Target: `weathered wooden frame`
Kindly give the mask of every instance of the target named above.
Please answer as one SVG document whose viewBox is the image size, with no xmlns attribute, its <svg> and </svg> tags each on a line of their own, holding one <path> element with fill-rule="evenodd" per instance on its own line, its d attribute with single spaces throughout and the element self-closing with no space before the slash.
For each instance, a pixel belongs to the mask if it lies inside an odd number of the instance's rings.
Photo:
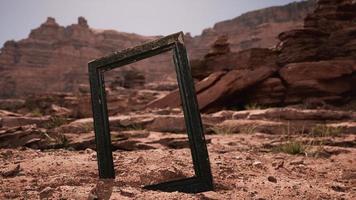
<svg viewBox="0 0 356 200">
<path fill-rule="evenodd" d="M 94 125 L 99 174 L 100 178 L 115 178 L 115 173 L 113 161 L 108 115 L 104 79 L 104 72 L 147 58 L 172 50 L 180 93 L 185 121 L 192 157 L 195 175 L 194 177 L 146 186 L 144 188 L 153 190 L 172 191 L 178 191 L 192 193 L 207 191 L 213 189 L 213 182 L 207 148 L 205 139 L 193 81 L 191 74 L 190 67 L 183 39 L 183 33 L 179 32 L 138 46 L 114 53 L 108 56 L 89 62 L 88 64 Z"/>
</svg>

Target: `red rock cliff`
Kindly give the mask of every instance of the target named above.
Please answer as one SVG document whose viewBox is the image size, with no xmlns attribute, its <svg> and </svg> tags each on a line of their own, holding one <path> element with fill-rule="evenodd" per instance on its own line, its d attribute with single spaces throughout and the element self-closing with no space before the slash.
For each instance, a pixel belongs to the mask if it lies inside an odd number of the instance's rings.
<svg viewBox="0 0 356 200">
<path fill-rule="evenodd" d="M 55 19 L 50 18 L 38 28 L 32 30 L 28 38 L 18 41 L 9 41 L 5 43 L 0 53 L 0 88 L 0 97 L 10 97 L 36 93 L 53 92 L 76 92 L 79 84 L 88 83 L 87 70 L 87 63 L 91 60 L 121 49 L 127 48 L 158 37 L 148 37 L 111 30 L 96 30 L 89 27 L 87 21 L 80 16 L 78 23 L 65 27 L 56 23 Z M 218 23 L 211 29 L 205 30 L 202 35 L 193 38 L 186 34 L 186 42 L 190 58 L 200 58 L 209 51 L 209 47 L 221 33 L 227 35 L 232 51 L 253 47 L 270 47 L 277 43 L 276 37 L 279 32 L 302 26 L 302 20 L 309 10 L 313 9 L 313 1 L 288 4 L 290 5 L 274 7 L 248 13 L 234 19 Z M 136 64 L 131 67 L 140 69 L 146 76 L 148 82 L 167 77 L 172 78 L 174 74 L 171 57 L 167 55 L 162 55 Z M 113 78 L 109 76 L 109 80 Z"/>
</svg>

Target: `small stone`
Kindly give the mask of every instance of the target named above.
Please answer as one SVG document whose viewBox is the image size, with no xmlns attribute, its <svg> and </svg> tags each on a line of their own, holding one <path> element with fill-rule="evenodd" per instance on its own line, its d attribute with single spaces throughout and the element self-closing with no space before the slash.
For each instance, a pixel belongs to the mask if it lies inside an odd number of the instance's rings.
<svg viewBox="0 0 356 200">
<path fill-rule="evenodd" d="M 343 171 L 341 175 L 341 178 L 345 180 L 353 180 L 355 179 L 356 181 L 356 171 Z"/>
<path fill-rule="evenodd" d="M 235 159 L 238 160 L 242 160 L 242 157 L 240 156 L 236 156 Z"/>
<path fill-rule="evenodd" d="M 284 156 L 278 155 L 273 158 L 278 159 L 280 159 L 284 160 L 286 158 Z"/>
<path fill-rule="evenodd" d="M 49 196 L 50 198 L 50 196 L 54 191 L 54 189 L 50 187 L 47 187 L 45 188 L 39 193 L 40 197 L 40 199 L 47 199 Z"/>
<path fill-rule="evenodd" d="M 120 194 L 127 197 L 134 197 L 136 192 L 137 193 L 140 192 L 131 187 L 127 187 L 129 188 L 124 188 L 120 189 Z"/>
<path fill-rule="evenodd" d="M 96 161 L 97 159 L 97 155 L 93 153 L 90 157 L 90 158 L 92 161 Z"/>
<path fill-rule="evenodd" d="M 35 189 L 32 187 L 32 186 L 28 185 L 24 187 L 24 191 L 30 191 Z"/>
<path fill-rule="evenodd" d="M 20 169 L 20 164 L 16 164 L 18 165 L 13 165 L 9 167 L 2 171 L 1 170 L 1 175 L 4 177 L 11 177 L 15 176 L 20 172 L 21 168 Z"/>
<path fill-rule="evenodd" d="M 0 155 L 2 157 L 6 159 L 7 159 L 13 156 L 13 152 L 10 150 L 6 150 L 5 152 L 1 152 Z"/>
<path fill-rule="evenodd" d="M 262 162 L 258 161 L 256 161 L 252 164 L 254 167 L 261 168 L 262 168 Z"/>
<path fill-rule="evenodd" d="M 137 163 L 145 163 L 145 159 L 141 156 L 138 156 L 140 157 L 136 158 L 134 162 Z"/>
<path fill-rule="evenodd" d="M 277 183 L 277 179 L 276 178 L 272 176 L 268 176 L 268 181 L 275 183 Z"/>
<path fill-rule="evenodd" d="M 214 162 L 219 165 L 223 164 L 224 163 L 220 160 Z"/>
<path fill-rule="evenodd" d="M 337 192 L 346 192 L 347 188 L 345 186 L 338 184 L 334 184 L 331 186 L 331 190 L 332 189 Z"/>
<path fill-rule="evenodd" d="M 256 200 L 266 200 L 266 198 L 261 197 L 257 197 L 259 198 L 256 198 Z"/>
<path fill-rule="evenodd" d="M 94 191 L 91 191 L 89 194 L 87 199 L 90 200 L 95 200 L 99 199 L 97 194 L 94 193 Z"/>
<path fill-rule="evenodd" d="M 85 154 L 86 153 L 90 154 L 94 152 L 95 151 L 89 148 L 86 148 L 85 150 Z"/>
<path fill-rule="evenodd" d="M 284 161 L 282 160 L 277 160 L 279 161 L 274 161 L 272 164 L 272 165 L 274 168 L 274 169 L 278 170 L 277 169 L 285 167 L 284 166 Z"/>
<path fill-rule="evenodd" d="M 292 161 L 288 164 L 293 165 L 303 165 L 304 164 L 304 160 L 302 159 L 297 159 Z"/>
<path fill-rule="evenodd" d="M 245 156 L 247 157 L 244 159 L 249 160 L 253 160 L 253 158 L 249 156 Z"/>
</svg>

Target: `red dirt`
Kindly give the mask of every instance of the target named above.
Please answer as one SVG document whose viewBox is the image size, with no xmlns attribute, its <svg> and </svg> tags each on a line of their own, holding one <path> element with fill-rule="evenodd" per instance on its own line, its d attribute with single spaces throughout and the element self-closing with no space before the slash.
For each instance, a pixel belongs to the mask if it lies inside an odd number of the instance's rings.
<svg viewBox="0 0 356 200">
<path fill-rule="evenodd" d="M 0 149 L 1 173 L 7 172 L 16 165 L 20 165 L 20 172 L 15 172 L 13 176 L 0 178 L 0 199 L 36 199 L 40 198 L 57 199 L 106 199 L 227 199 L 356 199 L 356 148 L 323 146 L 328 155 L 321 157 L 276 153 L 265 147 L 280 140 L 281 136 L 256 133 L 256 134 L 217 135 L 207 136 L 212 140 L 208 146 L 216 190 L 197 194 L 188 194 L 177 192 L 170 193 L 140 189 L 144 185 L 185 177 L 192 176 L 193 172 L 189 149 L 161 149 L 134 151 L 114 151 L 115 169 L 117 177 L 114 181 L 106 180 L 99 181 L 95 151 L 88 149 L 80 151 L 72 151 L 63 149 L 42 151 L 30 149 L 24 147 L 16 149 Z M 337 140 L 348 140 L 355 141 L 355 135 L 339 136 Z"/>
</svg>

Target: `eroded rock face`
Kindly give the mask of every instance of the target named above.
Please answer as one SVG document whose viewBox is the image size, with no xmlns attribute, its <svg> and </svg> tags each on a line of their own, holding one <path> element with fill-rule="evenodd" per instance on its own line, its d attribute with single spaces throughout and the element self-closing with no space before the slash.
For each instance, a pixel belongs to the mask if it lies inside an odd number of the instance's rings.
<svg viewBox="0 0 356 200">
<path fill-rule="evenodd" d="M 0 74 L 2 78 L 0 81 L 0 85 L 3 89 L 0 92 L 0 97 L 22 96 L 28 94 L 41 94 L 51 92 L 78 92 L 79 84 L 88 83 L 87 67 L 87 63 L 95 58 L 101 57 L 115 51 L 137 45 L 146 41 L 151 40 L 158 37 L 146 37 L 138 35 L 109 30 L 100 31 L 90 28 L 86 21 L 83 17 L 79 17 L 78 23 L 65 27 L 58 25 L 54 18 L 49 18 L 38 28 L 32 30 L 28 38 L 17 42 L 13 41 L 7 41 L 1 51 L 0 58 Z M 130 66 L 131 68 L 145 66 L 144 70 L 150 70 L 150 66 L 154 66 L 153 71 L 159 71 L 156 63 L 167 62 L 170 58 L 165 56 L 158 58 L 154 58 L 149 62 L 139 64 Z M 114 77 L 115 73 L 108 74 L 108 78 Z"/>
<path fill-rule="evenodd" d="M 355 1 L 351 0 L 332 1 L 326 0 L 319 0 L 315 11 L 309 14 L 305 20 L 303 29 L 288 31 L 280 34 L 279 37 L 282 43 L 280 45 L 281 51 L 278 62 L 283 65 L 290 63 L 310 61 L 328 60 L 333 59 L 350 58 L 355 59 L 355 39 L 356 29 L 355 25 L 356 15 L 355 13 L 356 5 Z"/>
<path fill-rule="evenodd" d="M 216 72 L 212 74 L 208 77 L 201 81 L 196 84 L 196 91 L 199 108 L 200 110 L 207 111 L 213 109 L 221 108 L 225 106 L 225 102 L 228 101 L 238 94 L 256 84 L 264 80 L 276 71 L 274 69 L 266 68 L 260 68 L 253 70 L 232 70 L 226 73 L 224 72 Z M 179 93 L 177 90 L 160 99 L 154 101 L 147 105 L 148 108 L 161 108 L 170 107 L 172 108 L 179 107 L 181 104 Z"/>
<path fill-rule="evenodd" d="M 312 13 L 307 15 L 304 25 L 306 28 L 311 27 L 316 28 L 322 31 L 329 32 L 334 32 L 338 30 L 348 28 L 346 27 L 354 26 L 354 20 L 356 17 L 355 9 L 356 11 L 356 5 L 354 0 L 339 0 L 335 1 L 329 0 L 318 0 L 317 12 Z"/>
<path fill-rule="evenodd" d="M 164 108 L 168 107 L 175 108 L 179 107 L 181 105 L 181 101 L 180 94 L 178 89 L 176 89 L 176 90 L 163 97 L 158 99 L 151 102 L 147 105 L 147 108 Z M 196 84 L 195 89 L 196 93 L 198 93 L 202 92 L 207 89 L 213 85 L 223 77 L 226 73 L 227 72 L 220 71 L 212 73 L 212 74 Z"/>
<path fill-rule="evenodd" d="M 209 52 L 209 49 L 213 44 L 221 35 L 225 35 L 229 38 L 230 48 L 232 52 L 236 52 L 252 48 L 267 48 L 275 46 L 278 42 L 277 36 L 281 32 L 297 28 L 303 26 L 303 20 L 307 14 L 313 10 L 315 6 L 315 0 L 311 0 L 309 1 L 296 2 L 283 6 L 278 6 L 259 10 L 246 13 L 233 19 L 220 22 L 216 24 L 212 27 L 204 30 L 201 35 L 193 37 L 186 36 L 188 50 L 191 50 L 192 54 L 190 57 L 194 59 L 199 59 Z"/>
<path fill-rule="evenodd" d="M 282 66 L 289 63 L 301 62 L 306 61 L 314 61 L 322 59 L 320 53 L 322 44 L 326 43 L 328 36 L 328 34 L 319 30 L 310 28 L 311 29 L 299 29 L 281 33 L 279 36 L 281 43 L 279 43 L 278 47 L 280 51 L 278 58 L 278 63 Z"/>
<path fill-rule="evenodd" d="M 356 69 L 356 61 L 352 60 L 326 60 L 328 61 L 310 62 L 294 63 L 284 66 L 280 71 L 281 77 L 288 83 L 293 83 L 298 81 L 307 80 L 325 80 L 332 79 L 352 74 Z"/>
<path fill-rule="evenodd" d="M 233 99 L 238 94 L 252 86 L 264 80 L 274 73 L 274 69 L 264 68 L 253 70 L 233 70 L 227 73 L 218 81 L 212 86 L 208 89 L 202 92 L 197 94 L 198 102 L 200 110 L 209 110 L 209 108 L 216 107 L 225 106 L 224 102 Z"/>
<path fill-rule="evenodd" d="M 273 108 L 258 110 L 235 111 L 225 110 L 215 113 L 201 115 L 205 133 L 225 134 L 238 133 L 264 133 L 274 135 L 278 135 L 289 134 L 293 135 L 306 134 L 335 134 L 334 136 L 340 136 L 346 134 L 352 134 L 356 133 L 355 112 L 320 109 L 316 110 L 291 108 Z M 0 120 L 5 119 L 5 127 L 0 127 L 0 148 L 25 146 L 37 149 L 45 149 L 65 147 L 70 147 L 77 149 L 95 148 L 95 135 L 93 131 L 93 118 L 87 118 L 78 119 L 74 121 L 66 120 L 65 124 L 53 123 L 49 126 L 49 115 L 40 119 L 47 119 L 47 121 L 39 121 L 39 118 L 33 117 L 26 117 L 22 115 L 8 112 L 0 112 Z M 129 150 L 148 149 L 160 148 L 163 146 L 170 148 L 188 148 L 187 137 L 178 133 L 186 133 L 185 123 L 183 114 L 167 110 L 167 112 L 160 112 L 154 111 L 142 114 L 136 113 L 132 113 L 125 115 L 110 116 L 109 120 L 113 149 Z M 8 124 L 6 120 L 9 116 L 24 123 Z"/>
<path fill-rule="evenodd" d="M 282 79 L 286 82 L 288 90 L 284 103 L 294 103 L 308 100 L 314 98 L 327 102 L 342 102 L 347 99 L 354 98 L 355 92 L 353 85 L 355 85 L 355 79 L 356 65 L 355 61 L 356 55 L 355 47 L 356 25 L 354 22 L 356 18 L 355 10 L 356 2 L 351 0 L 331 1 L 325 0 L 321 0 L 313 13 L 309 14 L 305 21 L 304 29 L 293 30 L 279 34 L 279 37 L 281 41 L 278 62 L 282 67 L 279 73 Z"/>
<path fill-rule="evenodd" d="M 216 71 L 223 71 L 227 74 L 212 84 L 202 92 L 198 90 L 197 94 L 200 108 L 204 110 L 222 105 L 229 107 L 239 107 L 250 104 L 265 106 L 282 106 L 292 104 L 317 104 L 321 105 L 330 104 L 339 105 L 355 98 L 356 70 L 355 36 L 356 36 L 355 12 L 351 13 L 350 9 L 355 7 L 356 2 L 351 0 L 329 1 L 319 1 L 316 10 L 305 19 L 305 28 L 296 29 L 281 33 L 278 37 L 281 41 L 275 49 L 254 48 L 238 52 L 229 51 L 233 39 L 220 38 L 212 45 L 212 49 L 202 60 L 192 62 L 192 73 L 195 78 L 201 79 Z M 272 71 L 262 79 L 252 72 L 261 70 Z M 166 104 L 164 97 L 161 101 L 157 100 L 163 106 L 177 106 L 177 104 Z M 203 80 L 195 85 L 202 84 Z M 259 80 L 249 82 L 253 79 Z M 238 91 L 232 88 L 239 88 Z"/>
<path fill-rule="evenodd" d="M 79 85 L 88 83 L 87 72 L 87 63 L 92 60 L 116 51 L 137 45 L 143 42 L 154 39 L 161 36 L 148 37 L 111 30 L 97 30 L 90 28 L 86 19 L 79 17 L 77 23 L 66 27 L 59 25 L 54 18 L 49 17 L 40 27 L 32 30 L 28 38 L 17 42 L 13 41 L 6 42 L 0 52 L 0 87 L 5 89 L 0 91 L 0 98 L 52 92 L 75 92 L 79 91 Z M 235 19 L 216 24 L 213 29 L 205 30 L 201 36 L 192 37 L 187 33 L 185 40 L 190 58 L 201 59 L 209 50 L 212 43 L 221 35 L 226 34 L 230 39 L 231 51 L 235 51 L 255 47 L 270 47 L 277 43 L 276 37 L 279 32 L 302 26 L 302 20 L 306 13 L 314 7 L 312 2 L 301 2 L 283 6 L 271 8 L 249 13 Z M 174 79 L 174 68 L 170 55 L 161 55 L 130 65 L 130 69 L 137 69 L 145 75 L 145 83 L 151 83 L 158 80 L 162 82 L 162 77 Z M 216 47 L 221 50 L 218 54 L 229 52 L 223 49 L 223 42 Z M 108 74 L 108 80 L 112 80 L 116 76 Z M 127 85 L 136 85 L 136 83 Z"/>
<path fill-rule="evenodd" d="M 212 57 L 210 52 L 208 53 L 203 60 L 193 60 L 191 64 L 192 66 L 192 76 L 200 80 L 208 76 L 212 73 L 218 71 L 242 70 L 254 70 L 262 67 L 267 68 L 277 69 L 278 67 L 276 63 L 277 56 L 278 56 L 277 52 L 270 49 L 262 48 L 254 48 L 236 52 L 227 52 L 216 54 Z"/>
<path fill-rule="evenodd" d="M 297 102 L 312 97 L 340 97 L 333 100 L 340 101 L 345 95 L 350 96 L 346 93 L 352 92 L 354 83 L 355 83 L 352 79 L 352 75 L 355 71 L 356 63 L 352 60 L 329 60 L 327 61 L 293 63 L 289 64 L 282 68 L 279 73 L 288 85 L 288 94 L 285 100 L 288 103 Z M 333 98 L 329 98 L 332 102 Z"/>
</svg>

